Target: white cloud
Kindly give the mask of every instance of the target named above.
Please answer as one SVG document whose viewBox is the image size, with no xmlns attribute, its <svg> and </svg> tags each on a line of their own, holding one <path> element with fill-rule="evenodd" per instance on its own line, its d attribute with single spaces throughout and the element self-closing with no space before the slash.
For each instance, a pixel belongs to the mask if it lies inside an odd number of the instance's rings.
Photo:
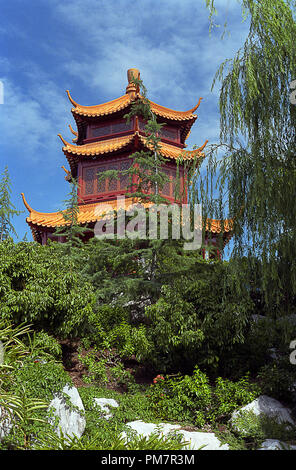
<svg viewBox="0 0 296 470">
<path fill-rule="evenodd" d="M 64 91 L 58 89 L 56 84 L 44 78 L 40 79 L 41 73 L 34 74 L 33 66 L 28 74 L 30 85 L 28 89 L 21 88 L 5 76 L 2 80 L 4 87 L 4 94 L 5 98 L 4 103 L 1 107 L 0 122 L 1 132 L 5 137 L 5 143 L 2 138 L 2 147 L 9 142 L 10 150 L 13 149 L 13 157 L 15 162 L 19 160 L 39 163 L 47 159 L 48 168 L 50 168 L 60 160 L 61 144 L 57 134 L 65 129 L 71 115 L 69 115 L 69 103 L 65 96 Z M 50 159 L 48 162 L 48 155 L 50 155 Z"/>
<path fill-rule="evenodd" d="M 65 65 L 66 71 L 82 81 L 94 93 L 105 96 L 105 100 L 112 99 L 125 92 L 127 69 L 133 67 L 139 68 L 152 100 L 161 99 L 163 105 L 187 109 L 195 104 L 201 93 L 209 92 L 213 76 L 218 66 L 224 58 L 232 56 L 238 44 L 242 42 L 246 29 L 236 24 L 231 24 L 232 36 L 220 42 L 220 33 L 214 31 L 211 39 L 208 34 L 208 14 L 203 1 L 189 0 L 163 0 L 157 3 L 151 0 L 144 0 L 129 6 L 125 0 L 106 0 L 98 2 L 94 0 L 68 0 L 56 4 L 57 16 L 75 31 L 80 45 L 82 53 L 75 46 L 75 53 Z M 227 12 L 228 1 L 218 1 L 217 6 L 218 10 L 223 9 L 221 13 L 230 14 L 229 22 L 234 15 L 240 15 L 240 7 L 236 5 L 235 13 L 231 10 Z M 200 81 L 202 86 L 200 91 Z"/>
</svg>

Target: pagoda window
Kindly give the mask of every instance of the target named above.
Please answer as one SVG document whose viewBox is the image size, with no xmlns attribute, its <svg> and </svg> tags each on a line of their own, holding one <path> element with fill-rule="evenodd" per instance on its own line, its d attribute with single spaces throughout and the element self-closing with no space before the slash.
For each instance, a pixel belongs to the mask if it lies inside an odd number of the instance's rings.
<svg viewBox="0 0 296 470">
<path fill-rule="evenodd" d="M 175 189 L 176 185 L 176 169 L 174 168 L 165 168 L 161 171 L 163 171 L 169 179 L 164 185 L 161 191 L 161 195 L 173 198 L 174 196 Z"/>
<path fill-rule="evenodd" d="M 107 163 L 95 166 L 87 167 L 83 169 L 84 191 L 84 195 L 88 196 L 105 193 L 115 192 L 127 189 L 130 179 L 129 175 L 123 174 L 121 172 L 128 169 L 132 165 L 132 161 L 130 158 L 129 160 L 114 162 Z M 115 170 L 119 171 L 118 177 L 110 178 L 102 178 L 106 170 Z"/>
<path fill-rule="evenodd" d="M 94 192 L 94 186 L 95 172 L 95 168 L 89 168 L 85 169 L 84 182 L 85 180 L 85 194 L 93 194 Z"/>
<path fill-rule="evenodd" d="M 163 126 L 161 130 L 161 138 L 164 139 L 171 141 L 178 142 L 179 140 L 178 129 L 175 128 L 171 126 L 166 126 Z"/>
<path fill-rule="evenodd" d="M 98 138 L 116 134 L 120 134 L 126 132 L 131 131 L 133 127 L 133 124 L 132 119 L 128 124 L 125 120 L 121 119 L 113 122 L 106 123 L 102 124 L 94 124 L 89 127 L 88 136 L 88 138 Z"/>
<path fill-rule="evenodd" d="M 162 128 L 160 134 L 161 139 L 162 139 L 174 142 L 179 142 L 179 131 L 176 127 L 165 124 Z M 142 119 L 139 119 L 139 128 L 141 132 L 145 132 L 145 128 L 146 124 Z"/>
</svg>

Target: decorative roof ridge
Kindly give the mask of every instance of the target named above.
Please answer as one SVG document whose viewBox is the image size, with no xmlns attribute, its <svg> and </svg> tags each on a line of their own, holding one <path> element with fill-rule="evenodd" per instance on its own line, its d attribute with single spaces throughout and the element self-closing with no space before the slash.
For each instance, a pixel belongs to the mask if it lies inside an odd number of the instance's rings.
<svg viewBox="0 0 296 470">
<path fill-rule="evenodd" d="M 197 109 L 200 106 L 201 100 L 204 98 L 200 97 L 198 102 L 196 106 L 188 110 L 184 111 L 179 111 L 159 104 L 149 99 L 148 100 L 151 106 L 151 108 L 156 107 L 154 108 L 159 108 L 160 112 L 162 110 L 169 112 L 172 112 L 182 116 L 189 116 L 193 114 Z M 141 100 L 145 98 L 140 94 L 140 93 L 137 93 L 135 97 Z M 194 115 L 193 118 L 195 118 L 198 116 Z"/>
<path fill-rule="evenodd" d="M 73 99 L 70 94 L 70 91 L 68 90 L 66 90 L 66 92 L 68 96 L 69 101 L 73 104 L 73 106 L 77 107 L 78 106 L 80 105 L 75 101 Z"/>
<path fill-rule="evenodd" d="M 198 102 L 196 106 L 195 107 L 191 109 L 191 113 L 194 113 L 199 106 L 200 106 L 201 100 L 204 98 L 200 97 Z"/>
<path fill-rule="evenodd" d="M 64 139 L 61 134 L 58 134 L 64 145 L 63 150 L 65 154 L 84 155 L 94 155 L 105 154 L 109 152 L 113 152 L 123 148 L 130 144 L 137 136 L 140 140 L 140 141 L 147 149 L 151 150 L 151 146 L 147 141 L 147 137 L 141 134 L 140 130 L 134 130 L 134 132 L 125 136 L 115 137 L 108 139 L 91 142 L 80 145 L 74 145 Z M 187 150 L 177 147 L 173 144 L 160 141 L 160 153 L 165 154 L 170 158 L 176 159 L 178 156 L 185 159 L 191 159 L 196 156 L 200 157 L 204 157 L 202 151 L 208 141 L 205 142 L 200 148 L 192 150 Z"/>
<path fill-rule="evenodd" d="M 128 102 L 133 101 L 128 94 L 125 94 L 119 97 L 109 101 L 95 105 L 82 105 L 76 102 L 71 96 L 69 90 L 66 90 L 66 92 L 70 101 L 76 109 L 77 108 L 84 108 L 88 109 L 93 108 L 97 108 L 105 106 L 109 104 L 113 104 L 119 101 L 126 101 Z"/>
<path fill-rule="evenodd" d="M 76 135 L 74 136 L 78 137 L 78 132 L 73 129 L 71 125 L 72 124 L 69 124 L 69 128 L 73 135 Z"/>
<path fill-rule="evenodd" d="M 33 212 L 34 212 L 34 211 L 29 205 L 26 200 L 24 193 L 21 193 L 22 199 L 25 206 L 30 213 Z"/>
<path fill-rule="evenodd" d="M 208 140 L 206 140 L 204 144 L 200 147 L 196 149 L 191 150 L 179 149 L 180 151 L 180 156 L 183 152 L 184 155 L 194 155 L 197 153 L 201 153 L 204 148 L 208 142 Z M 171 147 L 175 149 L 177 149 L 177 147 L 173 144 L 172 144 L 165 142 L 160 141 L 159 144 L 160 146 L 164 145 L 163 146 Z M 138 136 L 139 134 L 141 140 L 145 143 L 145 140 L 148 138 L 138 133 Z"/>
<path fill-rule="evenodd" d="M 204 149 L 208 142 L 208 138 L 204 143 L 199 149 L 201 151 Z"/>
<path fill-rule="evenodd" d="M 77 223 L 82 224 L 98 220 L 105 213 L 108 208 L 115 210 L 118 208 L 116 199 L 113 200 L 96 202 L 91 203 L 79 204 L 79 208 L 78 217 L 82 217 Z M 62 211 L 58 211 L 50 213 L 38 212 L 30 208 L 33 214 L 30 215 L 28 222 L 34 226 L 45 227 L 53 227 L 63 225 L 67 225 L 67 222 L 62 219 Z M 205 222 L 205 230 L 214 233 L 221 233 L 222 225 L 224 229 L 224 233 L 232 234 L 234 219 L 225 219 L 223 224 L 221 219 L 215 219 L 207 218 Z M 124 199 L 125 211 L 133 204 L 137 204 L 140 199 L 130 197 Z M 145 208 L 154 203 L 150 202 L 144 204 Z M 101 211 L 96 213 L 96 207 Z M 33 215 L 42 217 L 30 217 Z M 27 206 L 30 207 L 27 203 L 26 201 Z"/>
<path fill-rule="evenodd" d="M 213 233 L 221 233 L 222 225 L 224 229 L 224 233 L 228 232 L 232 232 L 234 227 L 234 220 L 233 218 L 223 219 L 219 219 L 207 218 L 206 221 L 205 227 L 206 231 L 209 231 Z"/>
<path fill-rule="evenodd" d="M 31 215 L 32 213 L 40 215 L 50 215 L 57 214 L 65 211 L 58 211 L 49 213 L 47 212 L 43 212 L 37 211 L 30 206 L 26 200 L 24 193 L 21 193 L 22 198 L 25 206 Z"/>
<path fill-rule="evenodd" d="M 73 145 L 71 144 L 64 139 L 60 133 L 56 135 L 59 137 L 60 137 L 61 141 L 63 142 L 65 146 L 69 145 Z"/>
<path fill-rule="evenodd" d="M 60 167 L 65 171 L 67 175 L 70 175 L 72 173 L 63 166 Z"/>
</svg>

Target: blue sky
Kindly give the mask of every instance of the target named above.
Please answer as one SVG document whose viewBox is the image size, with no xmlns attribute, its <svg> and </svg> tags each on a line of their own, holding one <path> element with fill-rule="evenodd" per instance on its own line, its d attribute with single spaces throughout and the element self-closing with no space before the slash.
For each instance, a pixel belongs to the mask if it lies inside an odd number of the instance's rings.
<svg viewBox="0 0 296 470">
<path fill-rule="evenodd" d="M 0 173 L 7 164 L 11 178 L 12 201 L 16 208 L 25 212 L 12 220 L 21 241 L 26 231 L 28 240 L 32 240 L 31 232 L 25 221 L 27 213 L 19 193 L 24 192 L 28 203 L 37 211 L 50 212 L 61 210 L 69 189 L 62 166 L 68 167 L 57 133 L 61 133 L 65 139 L 70 141 L 73 137 L 68 127 L 69 123 L 76 128 L 71 112 L 71 105 L 64 90 L 69 89 L 74 100 L 83 105 L 99 104 L 116 98 L 124 94 L 127 83 L 126 73 L 128 68 L 138 68 L 151 100 L 165 106 L 182 111 L 192 108 L 202 96 L 202 102 L 197 112 L 198 118 L 187 141 L 189 150 L 194 144 L 202 145 L 207 138 L 211 144 L 217 142 L 219 137 L 219 85 L 211 93 L 211 85 L 215 72 L 223 60 L 232 57 L 245 40 L 248 30 L 248 23 L 242 23 L 240 4 L 234 0 L 217 0 L 218 15 L 215 20 L 223 25 L 227 18 L 230 35 L 221 40 L 222 27 L 214 30 L 210 37 L 208 14 L 204 0 L 136 0 L 132 2 L 125 0 L 13 0 L 1 4 L 0 35 L 0 78 L 4 88 L 4 103 L 0 105 Z"/>
</svg>

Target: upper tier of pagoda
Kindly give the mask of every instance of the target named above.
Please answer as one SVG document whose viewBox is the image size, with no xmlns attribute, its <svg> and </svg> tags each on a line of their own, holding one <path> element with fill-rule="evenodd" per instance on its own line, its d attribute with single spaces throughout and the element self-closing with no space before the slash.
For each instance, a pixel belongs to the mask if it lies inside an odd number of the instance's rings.
<svg viewBox="0 0 296 470">
<path fill-rule="evenodd" d="M 136 69 L 129 69 L 127 73 L 128 79 L 128 83 L 125 94 L 111 101 L 96 105 L 88 106 L 78 104 L 71 96 L 69 90 L 66 91 L 70 101 L 74 106 L 71 110 L 77 126 L 78 131 L 75 140 L 80 145 L 85 139 L 85 124 L 95 120 L 97 122 L 100 120 L 105 121 L 109 118 L 121 117 L 128 112 L 128 109 L 135 101 L 144 99 L 135 85 L 132 81 L 133 77 L 140 78 L 140 72 Z M 199 98 L 198 103 L 191 109 L 187 111 L 177 111 L 160 105 L 148 99 L 152 112 L 156 115 L 158 122 L 177 123 L 180 130 L 181 144 L 185 145 L 185 141 L 189 134 L 192 126 L 197 118 L 197 115 L 194 113 L 200 105 L 202 98 Z"/>
</svg>

